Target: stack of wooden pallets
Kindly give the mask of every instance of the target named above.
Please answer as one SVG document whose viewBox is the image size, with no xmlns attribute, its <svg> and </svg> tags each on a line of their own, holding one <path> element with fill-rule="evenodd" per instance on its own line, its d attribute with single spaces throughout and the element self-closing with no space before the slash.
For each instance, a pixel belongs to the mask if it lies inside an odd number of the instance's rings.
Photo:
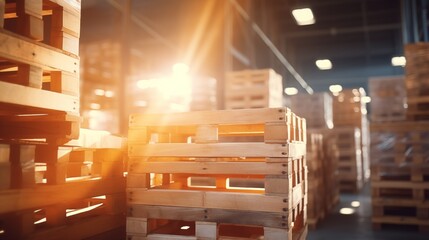
<svg viewBox="0 0 429 240">
<path fill-rule="evenodd" d="M 364 182 L 362 172 L 362 166 L 361 139 L 360 132 L 359 128 L 347 127 L 341 127 L 337 128 L 334 128 L 331 134 L 332 143 L 336 146 L 338 153 L 338 161 L 337 165 L 339 182 L 339 187 L 341 192 L 358 192 L 362 187 Z"/>
<path fill-rule="evenodd" d="M 118 239 L 124 235 L 125 191 L 124 164 L 121 138 L 108 135 L 104 132 L 95 132 L 82 129 L 81 138 L 60 146 L 51 144 L 45 144 L 23 140 L 10 142 L 3 141 L 0 145 L 0 200 L 2 204 L 0 208 L 0 239 L 58 239 L 62 238 L 71 239 L 91 239 L 91 237 L 114 236 Z M 103 235 L 108 231 L 110 235 Z"/>
<path fill-rule="evenodd" d="M 307 122 L 307 126 L 309 129 L 318 128 L 326 128 L 330 129 L 333 128 L 333 123 L 332 96 L 325 92 L 315 93 L 311 95 L 305 94 L 298 94 L 290 97 L 291 109 L 297 114 L 305 118 Z"/>
<path fill-rule="evenodd" d="M 405 86 L 405 82 L 404 77 L 400 76 L 392 76 L 390 77 L 382 77 L 370 78 L 368 82 L 371 99 L 371 120 L 375 122 L 402 121 L 406 119 L 406 110 L 405 106 L 406 96 L 407 95 Z"/>
<path fill-rule="evenodd" d="M 365 91 L 361 88 L 362 89 L 346 89 L 342 91 L 336 96 L 334 98 L 333 103 L 334 125 L 336 127 L 345 127 L 351 129 L 352 132 L 354 128 L 358 128 L 360 132 L 360 148 L 358 149 L 361 156 L 358 160 L 360 159 L 362 162 L 357 164 L 362 167 L 361 172 L 363 181 L 366 182 L 369 178 L 370 173 L 369 152 L 369 127 L 368 125 L 366 103 L 362 100 L 366 95 Z"/>
<path fill-rule="evenodd" d="M 412 226 L 421 230 L 427 230 L 429 226 L 429 207 L 428 203 L 429 199 L 429 183 L 428 179 L 429 173 L 429 154 L 428 150 L 429 140 L 429 122 L 405 122 L 388 122 L 371 124 L 371 157 L 372 167 L 371 171 L 372 187 L 373 223 L 375 228 L 380 228 L 386 225 L 405 225 Z"/>
<path fill-rule="evenodd" d="M 124 226 L 125 194 L 125 187 L 122 164 L 121 139 L 102 137 L 105 132 L 99 133 L 80 130 L 79 103 L 79 62 L 80 0 L 61 1 L 57 0 L 24 0 L 8 1 L 0 0 L 0 174 L 0 203 L 0 239 L 57 239 L 61 238 L 78 239 L 89 238 Z M 103 139 L 112 143 L 107 145 L 100 143 Z"/>
<path fill-rule="evenodd" d="M 0 138 L 6 139 L 15 138 L 45 138 L 60 140 L 76 138 L 79 132 L 79 62 L 78 53 L 80 21 L 80 1 L 44 1 L 40 0 L 28 1 L 1 1 L 4 8 L 0 8 L 0 15 L 4 18 L 3 25 L 0 29 L 0 41 L 3 45 L 0 49 Z M 50 39 L 44 38 L 44 32 L 49 32 Z M 51 24 L 43 19 L 52 19 Z M 36 116 L 28 114 L 38 114 Z"/>
<path fill-rule="evenodd" d="M 261 69 L 259 70 L 248 70 L 232 72 L 228 72 L 226 75 L 225 88 L 225 109 L 237 109 L 256 108 L 279 107 L 283 106 L 283 92 L 282 77 L 273 70 L 271 69 Z"/>
<path fill-rule="evenodd" d="M 314 229 L 320 220 L 324 219 L 326 213 L 325 210 L 325 199 L 320 197 L 327 195 L 327 189 L 325 189 L 324 178 L 324 170 L 323 165 L 324 161 L 323 140 L 323 134 L 313 134 L 307 133 L 307 149 L 306 157 L 308 169 L 308 196 L 307 217 L 307 221 L 310 228 Z"/>
<path fill-rule="evenodd" d="M 307 168 L 305 161 L 305 147 L 306 137 L 305 120 L 297 117 L 288 108 L 273 108 L 269 109 L 254 109 L 211 111 L 169 114 L 146 114 L 130 116 L 129 137 L 129 163 L 127 187 L 128 201 L 127 233 L 128 239 L 231 239 L 235 237 L 242 239 L 304 239 L 306 234 Z"/>
<path fill-rule="evenodd" d="M 332 96 L 327 93 L 316 93 L 312 95 L 304 94 L 297 94 L 288 98 L 292 111 L 306 119 L 308 132 L 307 151 L 307 162 L 309 166 L 309 192 L 308 197 L 309 201 L 308 206 L 308 221 L 309 227 L 313 228 L 331 211 L 333 206 L 338 203 L 339 197 L 338 178 L 336 164 L 338 157 L 334 152 L 335 144 L 329 143 L 333 126 L 332 101 Z"/>
<path fill-rule="evenodd" d="M 407 116 L 408 120 L 429 120 L 429 83 L 428 79 L 429 75 L 429 71 L 427 67 L 429 63 L 429 43 L 416 43 L 412 44 L 406 45 L 404 50 L 407 61 L 405 68 L 406 75 L 405 77 L 407 92 L 407 103 L 408 107 L 407 112 Z"/>
<path fill-rule="evenodd" d="M 192 111 L 215 110 L 218 108 L 217 104 L 217 83 L 216 79 L 207 77 L 196 77 L 192 82 L 192 92 L 191 97 L 190 108 Z"/>
</svg>

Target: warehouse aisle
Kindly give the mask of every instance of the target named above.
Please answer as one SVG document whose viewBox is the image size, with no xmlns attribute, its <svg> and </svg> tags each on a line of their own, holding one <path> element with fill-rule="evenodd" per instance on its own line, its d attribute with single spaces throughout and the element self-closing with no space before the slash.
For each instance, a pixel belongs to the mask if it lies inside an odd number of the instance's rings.
<svg viewBox="0 0 429 240">
<path fill-rule="evenodd" d="M 341 202 L 334 212 L 329 215 L 324 221 L 319 224 L 317 229 L 309 232 L 308 240 L 330 240 L 334 239 L 361 240 L 401 240 L 405 239 L 414 240 L 428 240 L 428 233 L 420 233 L 414 230 L 404 231 L 404 228 L 375 231 L 372 229 L 371 218 L 371 197 L 369 184 L 368 183 L 360 194 L 341 194 Z M 341 214 L 339 213 L 342 208 L 345 212 L 355 211 L 349 215 Z M 352 207 L 352 202 L 357 205 L 357 200 L 361 206 L 358 207 Z"/>
</svg>

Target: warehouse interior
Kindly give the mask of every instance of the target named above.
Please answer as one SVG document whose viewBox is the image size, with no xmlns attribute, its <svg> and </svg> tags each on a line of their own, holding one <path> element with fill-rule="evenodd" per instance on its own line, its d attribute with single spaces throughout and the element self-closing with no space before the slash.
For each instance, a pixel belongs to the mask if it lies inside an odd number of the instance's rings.
<svg viewBox="0 0 429 240">
<path fill-rule="evenodd" d="M 69 239 L 186 240 L 243 239 L 290 240 L 353 239 L 427 239 L 429 225 L 429 70 L 428 0 L 127 0 L 0 0 L 0 239 Z"/>
</svg>

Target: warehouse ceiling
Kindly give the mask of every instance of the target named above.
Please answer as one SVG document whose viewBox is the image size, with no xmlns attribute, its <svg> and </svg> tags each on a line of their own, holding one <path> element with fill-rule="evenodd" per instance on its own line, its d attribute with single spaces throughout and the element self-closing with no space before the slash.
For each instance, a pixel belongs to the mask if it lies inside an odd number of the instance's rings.
<svg viewBox="0 0 429 240">
<path fill-rule="evenodd" d="M 250 0 L 237 0 L 251 17 L 250 21 L 241 20 L 240 26 L 247 28 L 244 24 L 256 23 L 272 40 L 275 45 L 310 86 L 317 91 L 327 91 L 330 84 L 340 84 L 346 87 L 366 87 L 368 78 L 374 76 L 399 75 L 403 74 L 403 67 L 391 67 L 391 57 L 403 54 L 401 19 L 401 0 L 272 0 L 268 1 Z M 190 30 L 199 26 L 199 22 L 204 21 L 204 3 L 211 0 L 133 0 L 132 5 L 132 15 L 139 21 L 133 21 L 132 35 L 134 39 L 138 39 L 141 53 L 151 53 L 153 61 L 162 61 L 158 58 L 169 56 L 172 63 L 181 57 L 190 47 L 185 43 L 194 42 L 197 31 Z M 120 5 L 124 1 L 111 0 L 83 0 L 82 33 L 82 41 L 89 41 L 108 32 L 120 37 L 121 25 Z M 286 86 L 299 86 L 294 78 L 255 33 L 246 35 L 255 39 L 252 52 L 243 49 L 242 55 L 250 59 L 248 68 L 260 68 L 271 67 L 284 75 Z M 224 29 L 215 32 L 214 27 L 225 27 L 225 23 L 218 23 L 219 19 L 224 17 L 222 3 L 226 3 L 230 0 L 217 1 L 212 10 L 222 11 L 222 14 L 210 14 L 209 21 L 201 33 L 198 49 L 207 43 L 213 48 L 220 47 L 207 40 L 208 36 L 217 36 L 216 41 L 223 41 L 224 37 L 218 36 Z M 292 9 L 303 5 L 310 7 L 315 15 L 316 23 L 312 25 L 298 26 L 290 13 Z M 224 59 L 214 54 L 221 59 L 207 64 L 213 70 L 207 72 L 220 79 L 225 69 L 213 67 L 222 64 Z M 329 58 L 334 66 L 331 70 L 321 71 L 315 65 L 315 60 Z M 156 67 L 156 63 L 150 63 L 149 66 Z M 240 38 L 244 45 L 245 39 Z"/>
</svg>

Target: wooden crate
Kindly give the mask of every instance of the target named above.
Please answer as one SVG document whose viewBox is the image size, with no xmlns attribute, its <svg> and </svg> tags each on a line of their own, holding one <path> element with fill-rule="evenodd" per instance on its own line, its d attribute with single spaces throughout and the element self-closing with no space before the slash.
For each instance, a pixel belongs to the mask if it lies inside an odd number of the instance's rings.
<svg viewBox="0 0 429 240">
<path fill-rule="evenodd" d="M 101 143 L 102 139 L 118 143 L 115 148 L 88 148 L 92 145 L 75 145 L 59 146 L 44 144 L 37 144 L 23 141 L 0 145 L 0 160 L 2 173 L 0 195 L 0 227 L 2 231 L 1 239 L 56 239 L 60 238 L 73 239 L 79 239 L 88 238 L 105 232 L 123 227 L 125 223 L 125 179 L 123 174 L 124 164 L 123 160 L 122 141 L 113 136 L 105 137 L 95 140 Z M 94 165 L 89 174 L 70 173 L 74 163 L 89 161 Z M 84 135 L 91 135 L 88 131 Z M 96 137 L 92 135 L 93 141 Z"/>
<path fill-rule="evenodd" d="M 305 94 L 298 94 L 290 97 L 291 106 L 291 110 L 300 116 L 304 117 L 306 119 L 308 128 L 333 128 L 333 123 L 332 96 L 327 93 L 315 93 L 311 95 Z"/>
<path fill-rule="evenodd" d="M 307 169 L 305 159 L 305 120 L 297 117 L 286 108 L 194 112 L 186 113 L 130 116 L 129 143 L 129 163 L 127 189 L 129 206 L 127 233 L 129 238 L 134 239 L 150 238 L 157 239 L 159 232 L 170 235 L 161 239 L 180 239 L 174 229 L 162 232 L 164 228 L 157 223 L 173 224 L 177 220 L 190 222 L 194 229 L 186 239 L 223 239 L 223 226 L 230 225 L 230 229 L 240 229 L 239 225 L 253 226 L 259 229 L 259 234 L 268 239 L 277 239 L 298 236 L 306 229 Z M 244 235 L 240 237 L 252 237 Z"/>
<path fill-rule="evenodd" d="M 78 52 L 80 25 L 80 1 L 76 0 L 70 1 L 42 0 L 3 1 L 4 10 L 0 13 L 4 23 L 0 29 L 0 40 L 2 44 L 0 51 L 0 109 L 1 126 L 9 131 L 1 131 L 0 138 L 5 139 L 27 137 L 31 139 L 33 134 L 37 137 L 65 139 L 77 138 L 79 131 L 79 63 Z M 35 124 L 35 129 L 26 129 L 27 136 L 23 136 L 22 131 L 17 131 L 26 125 L 28 118 L 22 114 L 37 114 L 37 120 Z M 52 122 L 61 130 L 52 137 Z M 49 39 L 43 35 L 48 32 Z M 45 32 L 44 28 L 50 30 Z M 17 135 L 13 136 L 16 131 Z"/>
<path fill-rule="evenodd" d="M 271 69 L 263 69 L 259 70 L 248 70 L 232 72 L 228 72 L 226 75 L 225 90 L 225 109 L 235 109 L 256 108 L 279 107 L 283 106 L 283 96 L 282 77 Z"/>
<path fill-rule="evenodd" d="M 391 77 L 384 77 L 370 78 L 368 82 L 371 100 L 371 121 L 377 122 L 402 121 L 406 119 L 406 110 L 405 106 L 407 93 L 406 90 L 404 76 L 393 76 Z"/>
</svg>

